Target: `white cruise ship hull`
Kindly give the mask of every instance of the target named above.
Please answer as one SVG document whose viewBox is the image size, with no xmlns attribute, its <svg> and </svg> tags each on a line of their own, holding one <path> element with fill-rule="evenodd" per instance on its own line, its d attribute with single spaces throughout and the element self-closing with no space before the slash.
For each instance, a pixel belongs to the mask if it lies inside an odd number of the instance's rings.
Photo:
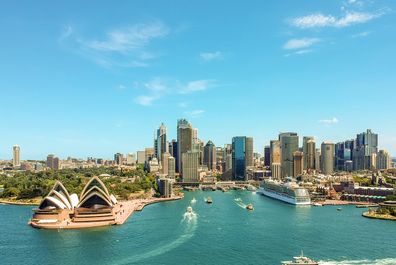
<svg viewBox="0 0 396 265">
<path fill-rule="evenodd" d="M 287 196 L 271 191 L 267 190 L 263 188 L 260 188 L 259 191 L 262 195 L 278 200 L 291 204 L 296 205 L 311 205 L 311 202 L 309 201 L 301 202 L 297 202 L 297 199 L 292 197 Z"/>
</svg>

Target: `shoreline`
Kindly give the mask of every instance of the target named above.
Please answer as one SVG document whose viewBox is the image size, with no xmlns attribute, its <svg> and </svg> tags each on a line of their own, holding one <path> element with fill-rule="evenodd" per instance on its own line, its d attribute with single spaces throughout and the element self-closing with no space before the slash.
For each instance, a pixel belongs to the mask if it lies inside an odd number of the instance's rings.
<svg viewBox="0 0 396 265">
<path fill-rule="evenodd" d="M 0 200 L 0 204 L 6 205 L 29 206 L 38 206 L 39 204 L 40 203 L 32 202 L 23 202 L 15 201 L 3 200 L 4 199 Z"/>
<path fill-rule="evenodd" d="M 364 217 L 371 219 L 385 220 L 392 221 L 396 221 L 396 217 L 389 215 L 383 215 L 375 213 L 365 212 L 363 212 L 362 215 Z"/>
<path fill-rule="evenodd" d="M 370 206 L 374 204 L 371 202 L 364 202 L 352 201 L 334 200 L 327 200 L 323 201 L 320 201 L 314 202 L 311 204 L 316 203 L 322 204 L 322 206 L 338 206 L 347 205 L 364 206 Z"/>
</svg>

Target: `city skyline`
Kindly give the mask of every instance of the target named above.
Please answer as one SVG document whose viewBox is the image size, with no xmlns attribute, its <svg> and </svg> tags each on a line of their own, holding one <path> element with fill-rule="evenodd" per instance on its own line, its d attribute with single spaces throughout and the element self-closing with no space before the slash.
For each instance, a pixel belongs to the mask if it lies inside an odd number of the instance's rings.
<svg viewBox="0 0 396 265">
<path fill-rule="evenodd" d="M 370 128 L 380 135 L 379 148 L 387 150 L 392 156 L 396 156 L 396 141 L 392 95 L 396 78 L 393 73 L 396 54 L 392 51 L 395 40 L 395 3 L 388 1 L 283 2 L 288 8 L 268 2 L 253 1 L 250 5 L 224 2 L 182 3 L 168 5 L 164 3 L 124 3 L 117 6 L 103 3 L 93 6 L 87 3 L 71 2 L 54 5 L 24 2 L 25 8 L 21 10 L 21 3 L 2 3 L 0 32 L 3 37 L 0 52 L 2 58 L 0 87 L 3 100 L 0 109 L 8 117 L 0 134 L 0 159 L 12 159 L 12 145 L 21 145 L 21 159 L 43 159 L 52 152 L 61 157 L 71 156 L 84 158 L 90 156 L 110 158 L 117 152 L 125 154 L 151 147 L 156 130 L 163 121 L 168 129 L 168 140 L 176 139 L 177 119 L 185 117 L 199 130 L 199 137 L 206 141 L 210 140 L 217 146 L 230 144 L 233 136 L 246 135 L 254 138 L 254 151 L 263 153 L 265 146 L 281 132 L 296 131 L 302 141 L 303 136 L 314 136 L 318 144 L 324 141 L 336 142 L 355 138 L 357 134 Z M 239 19 L 241 13 L 250 15 Z"/>
<path fill-rule="evenodd" d="M 293 163 L 294 152 L 301 151 L 304 156 L 303 166 L 305 170 L 307 163 L 305 160 L 307 156 L 313 155 L 312 152 L 317 152 L 321 153 L 322 144 L 330 144 L 334 146 L 341 145 L 342 150 L 344 150 L 343 146 L 347 144 L 352 146 L 345 146 L 348 150 L 350 157 L 354 145 L 358 145 L 367 144 L 364 139 L 366 133 L 372 133 L 372 129 L 367 129 L 360 133 L 356 133 L 354 137 L 346 138 L 335 141 L 319 141 L 313 136 L 300 135 L 298 132 L 281 132 L 266 144 L 264 144 L 263 150 L 255 150 L 254 145 L 254 138 L 240 135 L 232 137 L 231 142 L 218 145 L 212 141 L 199 138 L 198 128 L 194 128 L 192 124 L 187 119 L 178 119 L 178 128 L 181 123 L 183 128 L 189 128 L 190 132 L 187 137 L 186 140 L 190 137 L 192 147 L 186 147 L 186 150 L 193 151 L 197 151 L 199 144 L 202 144 L 202 148 L 209 144 L 215 147 L 220 147 L 224 149 L 228 148 L 233 145 L 235 138 L 241 138 L 248 139 L 250 143 L 249 149 L 252 155 L 257 153 L 261 155 L 265 164 L 267 154 L 271 156 L 271 160 L 268 160 L 270 167 L 274 155 L 276 159 L 280 159 L 280 154 L 275 154 L 272 152 L 281 152 L 282 140 L 284 136 L 295 138 L 293 141 L 293 147 L 284 149 L 285 162 L 290 161 Z M 137 150 L 132 150 L 124 152 L 115 152 L 109 157 L 103 157 L 92 154 L 85 157 L 74 156 L 69 154 L 62 157 L 55 152 L 51 152 L 46 155 L 48 165 L 48 157 L 56 154 L 56 159 L 76 158 L 84 160 L 93 158 L 96 159 L 114 160 L 118 164 L 122 164 L 118 160 L 126 155 L 125 159 L 130 156 L 133 156 L 135 160 L 139 160 L 139 152 L 148 153 L 157 158 L 159 163 L 164 153 L 176 159 L 184 152 L 180 152 L 178 142 L 178 137 L 172 138 L 165 140 L 166 147 L 161 155 L 157 154 L 158 140 L 164 134 L 164 139 L 168 137 L 166 125 L 162 121 L 157 130 L 153 130 L 159 135 L 153 137 L 152 145 L 148 144 L 144 148 Z M 45 160 L 45 158 L 29 158 L 23 159 L 23 154 L 21 158 L 21 147 L 18 145 L 12 145 L 11 158 L 0 158 L 0 160 L 9 160 L 14 163 L 16 151 L 17 147 L 18 161 L 35 160 Z M 396 158 L 385 148 L 380 147 L 377 133 L 373 144 L 378 148 L 374 152 L 387 152 L 392 160 Z M 306 149 L 306 144 L 313 141 L 313 149 L 307 152 L 302 152 Z M 277 151 L 272 151 L 272 146 L 274 142 L 278 143 L 280 149 Z M 333 150 L 334 160 L 338 155 L 345 156 L 337 153 L 337 149 Z M 175 142 L 177 147 L 175 154 L 171 149 Z M 196 132 L 196 141 L 194 141 L 194 132 Z M 289 168 L 287 172 L 290 173 L 293 169 Z M 274 160 L 275 164 L 281 161 Z M 371 139 L 368 144 L 372 144 Z"/>
</svg>

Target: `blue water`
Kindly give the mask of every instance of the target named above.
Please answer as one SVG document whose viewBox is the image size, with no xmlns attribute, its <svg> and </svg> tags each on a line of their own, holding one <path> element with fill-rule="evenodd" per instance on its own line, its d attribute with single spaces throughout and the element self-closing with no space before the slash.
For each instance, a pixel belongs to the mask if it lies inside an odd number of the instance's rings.
<svg viewBox="0 0 396 265">
<path fill-rule="evenodd" d="M 342 206 L 342 211 L 337 211 L 335 207 L 297 207 L 279 202 L 247 191 L 218 192 L 204 192 L 198 191 L 186 193 L 183 200 L 161 203 L 148 206 L 141 212 L 134 213 L 124 225 L 98 229 L 49 231 L 34 229 L 27 225 L 33 207 L 0 205 L 0 264 L 178 264 L 279 264 L 283 260 L 287 260 L 303 251 L 306 255 L 322 261 L 324 265 L 337 264 L 370 264 L 385 265 L 396 264 L 396 222 L 367 219 L 360 216 L 365 209 L 358 209 L 353 206 Z M 189 204 L 193 207 L 196 217 L 191 219 L 182 219 Z M 251 213 L 242 207 L 248 203 L 252 203 L 255 209 Z M 205 203 L 204 199 L 209 196 L 215 202 L 211 205 Z M 190 204 L 193 197 L 198 201 L 194 204 Z M 241 198 L 241 202 L 236 202 L 235 198 Z"/>
</svg>

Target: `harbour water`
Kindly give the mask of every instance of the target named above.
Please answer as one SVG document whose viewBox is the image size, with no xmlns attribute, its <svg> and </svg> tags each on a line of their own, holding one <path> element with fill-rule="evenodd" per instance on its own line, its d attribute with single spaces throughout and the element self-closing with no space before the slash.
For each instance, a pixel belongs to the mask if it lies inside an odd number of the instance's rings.
<svg viewBox="0 0 396 265">
<path fill-rule="evenodd" d="M 374 220 L 361 217 L 361 213 L 368 209 L 359 209 L 352 206 L 342 206 L 342 211 L 337 211 L 337 207 L 297 207 L 267 198 L 249 191 L 213 192 L 186 192 L 184 199 L 147 206 L 143 211 L 134 213 L 124 225 L 97 229 L 49 231 L 34 229 L 27 225 L 33 207 L 23 206 L 0 205 L 0 214 L 2 223 L 0 227 L 0 264 L 107 264 L 111 265 L 132 264 L 268 264 L 278 265 L 283 260 L 287 260 L 303 251 L 307 256 L 322 261 L 322 265 L 344 264 L 359 264 L 392 265 L 396 264 L 396 223 L 391 221 Z M 186 208 L 191 205 L 195 214 L 192 218 L 185 218 Z M 243 206 L 249 203 L 254 204 L 254 211 L 247 211 Z M 204 199 L 209 196 L 213 199 L 213 204 L 207 204 Z M 197 201 L 191 204 L 193 197 Z"/>
</svg>

